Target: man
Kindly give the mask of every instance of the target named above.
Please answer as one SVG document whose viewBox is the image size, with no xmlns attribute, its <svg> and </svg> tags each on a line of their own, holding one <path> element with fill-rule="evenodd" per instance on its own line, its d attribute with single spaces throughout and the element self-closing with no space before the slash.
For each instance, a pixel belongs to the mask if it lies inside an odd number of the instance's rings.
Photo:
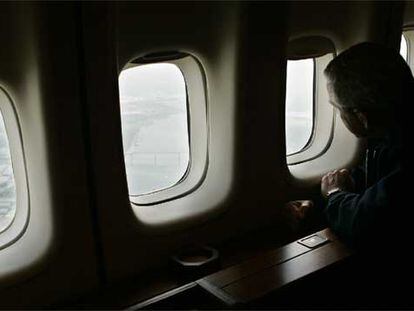
<svg viewBox="0 0 414 311">
<path fill-rule="evenodd" d="M 366 139 L 368 147 L 362 170 L 356 168 L 351 171 L 344 168 L 330 172 L 322 177 L 321 184 L 322 201 L 314 204 L 309 201 L 294 201 L 287 204 L 287 209 L 296 229 L 301 229 L 300 225 L 316 211 L 322 211 L 328 224 L 343 241 L 355 249 L 355 256 L 342 266 L 337 266 L 338 277 L 334 276 L 332 282 L 333 293 L 337 293 L 338 305 L 356 308 L 366 307 L 373 308 L 414 308 L 412 287 L 406 283 L 414 280 L 413 271 L 414 261 L 411 254 L 413 223 L 412 211 L 414 207 L 411 202 L 411 181 L 403 178 L 412 175 L 407 173 L 407 161 L 403 161 L 403 156 L 412 153 L 403 149 L 404 135 L 413 131 L 404 127 L 414 126 L 408 122 L 414 102 L 414 79 L 408 66 L 398 52 L 380 45 L 371 43 L 362 43 L 352 47 L 340 54 L 330 62 L 325 71 L 328 82 L 327 86 L 331 104 L 337 108 L 345 125 L 355 136 Z"/>
<path fill-rule="evenodd" d="M 407 141 L 404 136 L 413 130 L 408 128 L 411 107 L 414 103 L 414 79 L 409 67 L 397 51 L 372 43 L 361 43 L 350 48 L 333 59 L 325 70 L 330 103 L 337 108 L 344 123 L 355 136 L 367 139 L 368 146 L 365 159 L 362 182 L 346 169 L 334 170 L 321 178 L 321 192 L 326 201 L 323 211 L 330 227 L 347 243 L 356 249 L 357 262 L 350 275 L 349 288 L 353 288 L 354 299 L 370 306 L 382 306 L 404 308 L 413 307 L 412 295 L 406 282 L 413 279 L 412 251 L 408 249 L 412 242 L 413 207 L 411 201 L 410 181 L 406 179 L 408 161 L 403 161 L 403 157 L 412 153 L 402 148 Z"/>
<path fill-rule="evenodd" d="M 403 178 L 403 136 L 404 114 L 409 113 L 409 108 L 413 103 L 414 79 L 408 66 L 402 57 L 394 50 L 372 43 L 361 43 L 350 48 L 333 59 L 324 71 L 328 81 L 327 85 L 331 104 L 337 108 L 345 125 L 355 136 L 368 139 L 364 171 L 365 179 L 362 183 L 353 179 L 349 171 L 345 169 L 336 170 L 325 175 L 321 181 L 321 191 L 327 202 L 324 212 L 329 225 L 341 237 L 351 245 L 365 251 L 387 245 L 398 244 L 403 240 L 405 232 L 404 220 L 410 213 L 412 208 L 407 206 L 410 199 L 409 192 L 405 192 L 404 186 L 406 182 Z M 357 189 L 355 182 L 364 185 L 362 189 Z"/>
</svg>

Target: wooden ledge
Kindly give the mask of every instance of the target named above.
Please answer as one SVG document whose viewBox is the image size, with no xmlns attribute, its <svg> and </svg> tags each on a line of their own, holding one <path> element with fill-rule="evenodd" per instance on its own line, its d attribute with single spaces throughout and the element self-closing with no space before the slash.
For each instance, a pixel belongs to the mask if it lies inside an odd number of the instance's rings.
<svg viewBox="0 0 414 311">
<path fill-rule="evenodd" d="M 306 237 L 274 250 L 256 256 L 239 264 L 226 268 L 176 289 L 150 299 L 132 307 L 131 309 L 138 309 L 142 307 L 155 308 L 159 305 L 164 305 L 163 300 L 168 299 L 168 305 L 180 308 L 181 304 L 194 307 L 208 308 L 205 302 L 194 299 L 195 293 L 200 299 L 204 298 L 214 303 L 214 307 L 218 307 L 217 301 L 224 306 L 233 306 L 253 302 L 286 286 L 324 269 L 349 257 L 352 253 L 328 228 L 308 236 L 313 242 L 323 241 L 313 247 L 308 247 L 303 241 Z M 177 295 L 176 304 L 174 300 L 174 295 Z M 201 293 L 203 290 L 206 294 Z"/>
<path fill-rule="evenodd" d="M 296 241 L 278 249 L 261 255 L 198 280 L 197 283 L 208 291 L 217 296 L 226 296 L 228 301 L 232 301 L 236 303 L 244 303 L 252 301 L 293 282 L 327 267 L 348 257 L 352 253 L 349 249 L 337 239 L 335 235 L 328 228 L 316 233 L 319 236 L 328 238 L 327 242 L 313 248 L 306 247 Z M 314 233 L 308 237 L 314 236 Z"/>
</svg>

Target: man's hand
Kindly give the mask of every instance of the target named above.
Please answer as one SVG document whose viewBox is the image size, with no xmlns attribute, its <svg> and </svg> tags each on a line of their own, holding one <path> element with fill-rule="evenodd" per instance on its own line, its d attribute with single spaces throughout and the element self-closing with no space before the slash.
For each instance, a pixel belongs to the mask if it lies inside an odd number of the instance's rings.
<svg viewBox="0 0 414 311">
<path fill-rule="evenodd" d="M 299 200 L 297 201 L 291 201 L 286 204 L 286 207 L 295 218 L 300 220 L 305 218 L 307 211 L 313 207 L 313 202 L 309 200 Z"/>
<path fill-rule="evenodd" d="M 322 195 L 326 198 L 329 192 L 338 189 L 344 191 L 353 191 L 355 187 L 355 183 L 347 169 L 342 169 L 340 170 L 335 170 L 326 174 L 322 177 L 321 184 L 321 191 Z"/>
<path fill-rule="evenodd" d="M 286 222 L 293 231 L 298 231 L 300 228 L 302 223 L 307 216 L 313 208 L 314 205 L 312 201 L 308 200 L 298 200 L 296 201 L 291 201 L 287 203 L 284 208 L 284 211 Z"/>
</svg>

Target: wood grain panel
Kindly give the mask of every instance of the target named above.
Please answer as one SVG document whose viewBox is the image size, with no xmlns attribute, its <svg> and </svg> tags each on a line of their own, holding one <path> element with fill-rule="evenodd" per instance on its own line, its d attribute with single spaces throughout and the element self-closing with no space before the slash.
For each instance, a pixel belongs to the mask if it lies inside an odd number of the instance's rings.
<svg viewBox="0 0 414 311">
<path fill-rule="evenodd" d="M 210 283 L 217 287 L 221 288 L 233 282 L 248 276 L 259 272 L 263 270 L 305 253 L 311 251 L 310 249 L 297 243 L 291 243 L 289 245 L 254 258 L 242 263 L 220 271 L 204 278 L 205 281 Z"/>
<path fill-rule="evenodd" d="M 226 293 L 237 301 L 246 302 L 256 299 L 287 284 L 331 265 L 351 255 L 349 251 L 342 243 L 328 243 L 328 244 L 278 265 L 265 269 L 258 273 L 252 274 L 228 285 L 222 288 Z"/>
</svg>

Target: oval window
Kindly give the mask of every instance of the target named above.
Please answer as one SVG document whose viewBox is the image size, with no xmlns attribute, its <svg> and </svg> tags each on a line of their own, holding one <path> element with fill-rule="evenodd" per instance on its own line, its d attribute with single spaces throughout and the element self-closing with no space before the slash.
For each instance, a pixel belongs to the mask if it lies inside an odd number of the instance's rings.
<svg viewBox="0 0 414 311">
<path fill-rule="evenodd" d="M 186 85 L 182 72 L 176 65 L 169 63 L 156 63 L 136 66 L 123 70 L 119 77 L 119 86 L 123 145 L 129 196 L 136 196 L 154 192 L 171 187 L 180 182 L 184 177 L 189 166 L 190 153 Z"/>
<path fill-rule="evenodd" d="M 15 216 L 16 212 L 16 189 L 11 158 L 8 138 L 2 114 L 0 112 L 0 232 L 6 230 L 11 224 Z"/>
<path fill-rule="evenodd" d="M 286 101 L 286 153 L 289 155 L 301 151 L 308 143 L 312 135 L 313 123 L 313 102 L 314 68 L 314 59 L 310 58 L 311 59 L 293 60 L 288 60 L 287 65 Z"/>
</svg>

